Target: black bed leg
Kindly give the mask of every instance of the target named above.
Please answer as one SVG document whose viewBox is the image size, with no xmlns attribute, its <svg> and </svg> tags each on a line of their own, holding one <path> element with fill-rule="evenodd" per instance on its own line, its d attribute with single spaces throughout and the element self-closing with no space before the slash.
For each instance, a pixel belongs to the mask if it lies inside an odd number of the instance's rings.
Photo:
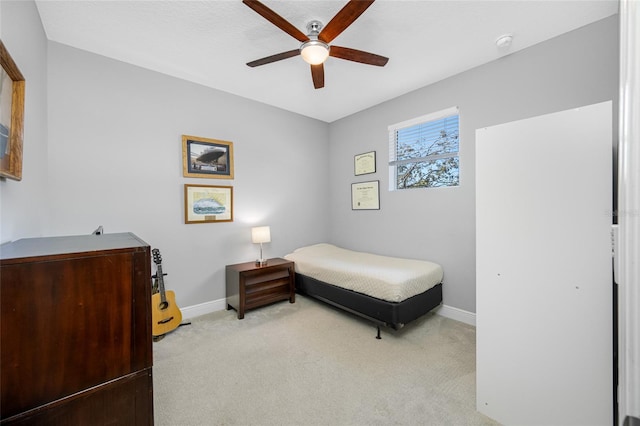
<svg viewBox="0 0 640 426">
<path fill-rule="evenodd" d="M 377 325 L 377 334 L 376 339 L 381 339 L 380 331 L 380 327 L 381 326 Z"/>
</svg>

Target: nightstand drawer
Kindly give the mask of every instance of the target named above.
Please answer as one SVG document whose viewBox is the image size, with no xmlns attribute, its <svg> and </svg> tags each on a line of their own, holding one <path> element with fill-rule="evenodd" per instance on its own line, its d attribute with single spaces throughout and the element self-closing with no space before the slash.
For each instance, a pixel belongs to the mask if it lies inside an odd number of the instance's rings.
<svg viewBox="0 0 640 426">
<path fill-rule="evenodd" d="M 279 280 L 279 279 L 287 281 L 289 280 L 289 269 L 285 267 L 286 268 L 271 268 L 271 270 L 265 271 L 253 271 L 244 273 L 244 283 L 248 291 L 251 286 L 264 284 L 265 282 L 270 281 Z"/>
<path fill-rule="evenodd" d="M 282 278 L 263 282 L 258 282 L 254 284 L 245 286 L 246 297 L 249 298 L 252 294 L 259 293 L 271 293 L 279 289 L 284 292 L 288 294 L 289 292 L 289 277 L 284 277 L 286 278 Z"/>
<path fill-rule="evenodd" d="M 276 301 L 289 299 L 290 295 L 289 290 L 289 285 L 287 282 L 279 281 L 273 281 L 267 286 L 263 286 L 261 285 L 258 291 L 251 292 L 247 291 L 245 301 L 247 309 L 257 306 L 261 306 Z"/>
</svg>

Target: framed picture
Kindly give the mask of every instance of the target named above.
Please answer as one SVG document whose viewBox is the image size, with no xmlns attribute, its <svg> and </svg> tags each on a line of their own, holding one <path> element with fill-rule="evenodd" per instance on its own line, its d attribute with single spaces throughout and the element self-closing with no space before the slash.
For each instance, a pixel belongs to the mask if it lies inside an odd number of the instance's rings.
<svg viewBox="0 0 640 426">
<path fill-rule="evenodd" d="M 225 179 L 233 179 L 234 175 L 233 168 L 233 142 L 183 135 L 182 140 L 183 168 L 183 177 L 189 177 L 212 178 Z"/>
<path fill-rule="evenodd" d="M 220 222 L 233 222 L 233 187 L 229 186 L 217 186 L 184 184 L 185 224 Z"/>
<path fill-rule="evenodd" d="M 0 42 L 0 62 L 1 66 L 0 75 L 0 176 L 16 180 L 22 180 L 23 145 L 25 80 L 1 40 Z"/>
<path fill-rule="evenodd" d="M 372 151 L 366 153 L 355 155 L 354 160 L 354 172 L 356 176 L 359 175 L 374 173 L 376 172 L 376 151 Z"/>
<path fill-rule="evenodd" d="M 379 195 L 379 181 L 368 181 L 370 182 L 352 183 L 352 210 L 380 210 Z"/>
</svg>

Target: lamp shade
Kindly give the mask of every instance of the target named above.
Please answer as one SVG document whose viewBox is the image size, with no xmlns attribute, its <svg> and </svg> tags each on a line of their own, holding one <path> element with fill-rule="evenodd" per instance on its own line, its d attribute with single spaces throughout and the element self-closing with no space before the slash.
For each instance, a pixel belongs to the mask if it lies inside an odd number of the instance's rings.
<svg viewBox="0 0 640 426">
<path fill-rule="evenodd" d="M 252 231 L 252 243 L 265 243 L 271 241 L 270 232 L 270 226 L 261 226 L 259 227 L 253 227 L 251 231 Z"/>
</svg>

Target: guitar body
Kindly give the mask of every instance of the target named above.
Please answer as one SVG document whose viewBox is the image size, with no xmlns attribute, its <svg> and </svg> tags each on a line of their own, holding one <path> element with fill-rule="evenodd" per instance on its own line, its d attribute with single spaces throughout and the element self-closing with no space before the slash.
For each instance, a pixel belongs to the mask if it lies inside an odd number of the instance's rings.
<svg viewBox="0 0 640 426">
<path fill-rule="evenodd" d="M 159 337 L 176 329 L 181 324 L 182 318 L 182 314 L 175 302 L 175 295 L 173 291 L 165 291 L 164 280 L 163 278 L 165 274 L 162 272 L 161 257 L 160 253 L 158 249 L 153 249 L 152 251 L 154 262 L 157 268 L 157 272 L 155 276 L 156 280 L 153 286 L 153 292 L 151 300 L 152 326 L 152 335 L 154 338 Z"/>
<path fill-rule="evenodd" d="M 152 315 L 152 335 L 155 337 L 171 332 L 179 326 L 182 320 L 182 314 L 175 302 L 175 296 L 174 292 L 169 290 L 170 291 L 165 291 L 165 301 L 162 300 L 162 295 L 160 292 L 153 294 L 151 299 Z"/>
</svg>

